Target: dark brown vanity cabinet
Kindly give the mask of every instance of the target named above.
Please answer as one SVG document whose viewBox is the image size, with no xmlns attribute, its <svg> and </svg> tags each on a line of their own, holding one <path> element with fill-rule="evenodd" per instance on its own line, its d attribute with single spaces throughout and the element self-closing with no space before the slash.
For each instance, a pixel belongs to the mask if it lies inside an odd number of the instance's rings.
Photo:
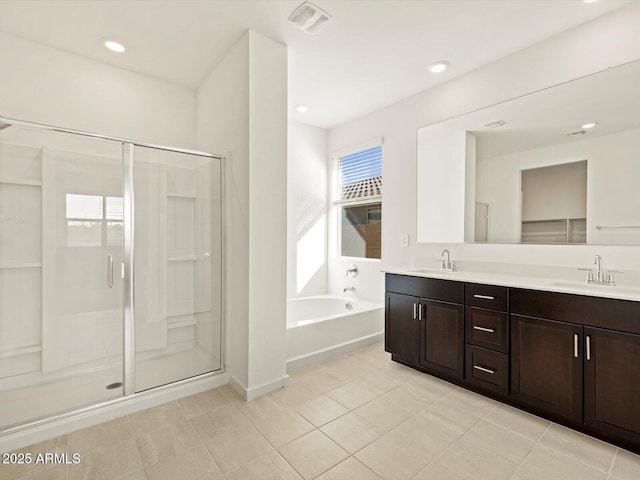
<svg viewBox="0 0 640 480">
<path fill-rule="evenodd" d="M 619 332 L 598 328 L 584 327 L 585 343 L 584 368 L 584 423 L 608 433 L 640 444 L 640 335 Z"/>
<path fill-rule="evenodd" d="M 386 274 L 385 321 L 385 349 L 397 359 L 444 375 L 461 379 L 464 374 L 464 284 L 445 280 L 390 274 Z"/>
<path fill-rule="evenodd" d="M 582 421 L 582 362 L 581 349 L 582 327 L 573 324 L 543 319 L 526 317 L 511 314 L 511 395 L 515 399 L 539 409 L 576 421 Z"/>
<path fill-rule="evenodd" d="M 640 448 L 640 306 L 637 302 L 548 292 L 511 289 L 512 306 L 511 321 L 511 340 L 512 398 L 539 410 L 583 424 L 592 431 L 605 433 L 612 438 L 630 442 Z"/>
<path fill-rule="evenodd" d="M 508 354 L 509 350 L 508 293 L 508 287 L 475 284 L 467 283 L 465 287 L 466 369 L 466 381 L 481 388 L 501 393 L 508 394 L 509 386 L 509 365 Z"/>
</svg>

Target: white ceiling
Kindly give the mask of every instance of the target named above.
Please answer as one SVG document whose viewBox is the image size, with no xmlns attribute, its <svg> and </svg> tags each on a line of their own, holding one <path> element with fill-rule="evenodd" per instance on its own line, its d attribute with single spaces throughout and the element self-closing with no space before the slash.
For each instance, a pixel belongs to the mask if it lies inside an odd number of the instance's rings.
<svg viewBox="0 0 640 480">
<path fill-rule="evenodd" d="M 0 0 L 0 31 L 18 36 L 90 58 L 196 89 L 220 60 L 248 28 L 286 44 L 289 52 L 289 105 L 291 118 L 313 125 L 330 128 L 395 102 L 627 4 L 634 0 L 603 0 L 589 4 L 576 0 L 312 0 L 334 16 L 327 28 L 316 35 L 308 35 L 288 24 L 287 17 L 303 0 L 123 0 L 46 1 Z M 127 52 L 119 55 L 107 51 L 100 41 L 108 36 L 117 39 L 128 47 Z M 451 61 L 451 67 L 439 76 L 427 73 L 427 64 L 440 59 Z M 292 108 L 301 103 L 308 104 L 311 110 L 303 115 Z"/>
</svg>

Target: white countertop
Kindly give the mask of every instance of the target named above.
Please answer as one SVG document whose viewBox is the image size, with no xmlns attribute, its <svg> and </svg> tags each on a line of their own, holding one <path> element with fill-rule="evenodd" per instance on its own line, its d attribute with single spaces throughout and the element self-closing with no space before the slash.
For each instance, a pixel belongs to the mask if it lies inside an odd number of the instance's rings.
<svg viewBox="0 0 640 480">
<path fill-rule="evenodd" d="M 386 269 L 382 271 L 386 273 L 438 279 L 520 288 L 565 293 L 610 298 L 636 301 L 640 301 L 640 287 L 633 287 L 622 285 L 611 286 L 607 285 L 595 285 L 573 280 L 564 280 L 560 278 L 548 278 L 537 276 L 518 275 L 507 273 L 497 273 L 466 271 L 451 272 L 425 268 L 425 269 L 417 268 L 413 269 Z"/>
</svg>

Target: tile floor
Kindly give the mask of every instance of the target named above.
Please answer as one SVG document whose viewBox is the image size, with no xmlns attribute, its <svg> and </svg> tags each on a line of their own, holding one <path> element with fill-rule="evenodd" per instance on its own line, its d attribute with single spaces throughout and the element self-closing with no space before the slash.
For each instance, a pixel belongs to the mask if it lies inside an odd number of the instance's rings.
<svg viewBox="0 0 640 480">
<path fill-rule="evenodd" d="M 246 403 L 228 385 L 27 447 L 22 452 L 81 454 L 79 465 L 43 467 L 37 464 L 26 467 L 0 465 L 0 480 L 159 480 L 302 480 L 377 480 L 381 479 L 450 480 L 636 480 L 640 479 L 640 457 L 613 446 L 459 388 L 391 361 L 380 343 L 292 373 L 289 387 Z"/>
</svg>

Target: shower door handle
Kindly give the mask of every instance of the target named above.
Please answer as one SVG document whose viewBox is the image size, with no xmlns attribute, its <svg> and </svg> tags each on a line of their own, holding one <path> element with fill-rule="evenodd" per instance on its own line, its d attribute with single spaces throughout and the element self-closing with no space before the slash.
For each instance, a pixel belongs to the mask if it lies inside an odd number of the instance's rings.
<svg viewBox="0 0 640 480">
<path fill-rule="evenodd" d="M 113 256 L 109 253 L 107 256 L 107 286 L 110 288 L 114 287 L 113 286 L 113 278 L 114 280 L 113 271 Z"/>
</svg>

